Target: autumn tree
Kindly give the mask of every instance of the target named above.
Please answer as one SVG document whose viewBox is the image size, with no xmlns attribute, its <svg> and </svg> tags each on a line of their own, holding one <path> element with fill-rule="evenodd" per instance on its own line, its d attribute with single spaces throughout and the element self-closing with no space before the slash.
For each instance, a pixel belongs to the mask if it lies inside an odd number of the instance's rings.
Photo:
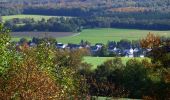
<svg viewBox="0 0 170 100">
<path fill-rule="evenodd" d="M 87 92 L 86 84 L 86 80 L 83 76 L 79 74 L 79 68 L 84 65 L 81 64 L 82 60 L 82 55 L 81 51 L 74 51 L 70 52 L 62 51 L 60 52 L 54 48 L 54 44 L 53 46 L 49 41 L 50 40 L 44 40 L 39 43 L 37 47 L 30 47 L 29 48 L 28 43 L 24 43 L 18 47 L 14 45 L 11 46 L 10 40 L 9 31 L 2 26 L 1 24 L 0 28 L 1 32 L 0 37 L 0 53 L 1 56 L 0 61 L 0 70 L 1 74 L 0 79 L 0 99 L 5 100 L 15 99 L 24 100 L 58 100 L 63 99 L 61 100 L 70 99 L 80 99 L 85 97 Z"/>
<path fill-rule="evenodd" d="M 150 32 L 147 36 L 140 41 L 140 45 L 144 48 L 150 48 L 159 47 L 161 45 L 161 41 L 160 37 L 155 35 L 156 34 L 151 33 Z"/>
<path fill-rule="evenodd" d="M 143 48 L 150 48 L 152 49 L 148 54 L 151 59 L 152 63 L 151 65 L 157 66 L 158 67 L 154 67 L 150 69 L 154 71 L 151 73 L 155 73 L 159 74 L 161 79 L 160 80 L 157 84 L 153 84 L 153 86 L 156 86 L 150 91 L 152 91 L 154 96 L 156 96 L 153 98 L 159 99 L 163 99 L 167 98 L 169 99 L 168 93 L 170 93 L 170 85 L 169 87 L 170 81 L 170 70 L 169 72 L 170 68 L 170 43 L 168 39 L 166 40 L 161 41 L 160 37 L 153 34 L 149 33 L 146 38 L 142 39 L 140 43 Z M 161 93 L 160 95 L 160 91 L 162 91 Z"/>
<path fill-rule="evenodd" d="M 163 41 L 161 41 L 160 37 L 150 33 L 145 37 L 147 38 L 145 38 L 140 41 L 141 47 L 147 49 L 147 48 L 151 48 L 153 50 L 147 54 L 149 54 L 149 57 L 151 57 L 153 62 L 159 64 L 160 64 L 165 68 L 169 68 L 170 66 L 170 62 L 169 64 L 170 60 L 170 44 L 169 40 Z"/>
<path fill-rule="evenodd" d="M 38 67 L 36 63 L 36 59 L 32 57 L 28 56 L 23 58 L 22 62 L 18 63 L 14 62 L 13 63 L 11 67 L 6 73 L 5 76 L 5 78 L 1 78 L 0 83 L 1 81 L 0 88 L 1 88 L 0 93 L 1 99 L 4 100 L 16 99 L 25 100 L 50 100 L 59 99 L 63 99 L 61 93 L 62 93 L 59 87 L 61 87 L 60 86 L 56 84 L 54 78 L 50 75 L 48 71 L 44 70 L 42 70 Z"/>
<path fill-rule="evenodd" d="M 0 56 L 1 54 L 0 63 L 0 69 L 1 74 L 0 79 L 0 99 L 3 100 L 19 99 L 26 100 L 35 99 L 40 100 L 44 100 L 63 99 L 64 97 L 61 93 L 60 86 L 56 84 L 55 79 L 47 69 L 42 69 L 42 68 L 37 65 L 39 65 L 36 58 L 36 54 L 35 50 L 24 45 L 21 47 L 19 51 L 15 51 L 18 50 L 11 47 L 10 39 L 9 30 L 5 28 L 1 23 L 0 26 Z"/>
</svg>

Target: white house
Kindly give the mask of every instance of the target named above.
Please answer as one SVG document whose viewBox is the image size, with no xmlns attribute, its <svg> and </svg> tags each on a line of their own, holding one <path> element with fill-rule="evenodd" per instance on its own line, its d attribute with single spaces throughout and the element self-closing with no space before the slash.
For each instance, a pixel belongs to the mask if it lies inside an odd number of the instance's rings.
<svg viewBox="0 0 170 100">
<path fill-rule="evenodd" d="M 66 48 L 67 45 L 66 45 L 62 43 L 57 43 L 56 47 L 60 49 L 62 49 Z"/>
</svg>

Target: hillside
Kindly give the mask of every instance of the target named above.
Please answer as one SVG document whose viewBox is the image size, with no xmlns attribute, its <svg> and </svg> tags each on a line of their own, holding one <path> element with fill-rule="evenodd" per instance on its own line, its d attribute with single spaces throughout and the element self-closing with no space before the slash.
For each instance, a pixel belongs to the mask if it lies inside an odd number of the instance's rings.
<svg viewBox="0 0 170 100">
<path fill-rule="evenodd" d="M 20 14 L 33 15 L 64 16 L 78 17 L 83 19 L 86 24 L 87 25 L 80 25 L 86 28 L 103 28 L 107 27 L 114 28 L 127 28 L 144 29 L 165 30 L 170 30 L 170 1 L 168 0 L 162 0 L 164 1 L 156 0 L 101 0 L 103 1 L 97 0 L 4 0 L 4 2 L 1 1 L 0 6 L 1 10 L 0 11 L 0 15 L 2 16 L 7 15 L 16 15 Z"/>
<path fill-rule="evenodd" d="M 85 7 L 89 8 L 92 7 L 92 8 L 96 7 L 109 9 L 116 8 L 122 8 L 131 7 L 142 8 L 140 7 L 147 9 L 145 10 L 157 11 L 166 12 L 170 12 L 170 1 L 168 0 L 137 0 L 106 0 L 75 0 L 4 0 L 4 3 L 15 4 L 26 5 L 30 6 L 29 5 L 35 6 L 40 5 L 38 6 L 46 5 L 50 6 L 51 5 L 56 5 L 60 7 Z M 2 0 L 1 2 L 3 2 Z"/>
</svg>

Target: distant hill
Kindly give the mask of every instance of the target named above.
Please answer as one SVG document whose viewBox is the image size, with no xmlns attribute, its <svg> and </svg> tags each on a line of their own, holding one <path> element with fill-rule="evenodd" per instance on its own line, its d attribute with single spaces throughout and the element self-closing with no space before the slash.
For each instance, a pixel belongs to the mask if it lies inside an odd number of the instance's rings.
<svg viewBox="0 0 170 100">
<path fill-rule="evenodd" d="M 0 6 L 1 8 L 4 4 L 7 7 L 11 7 L 15 6 L 20 5 L 20 7 L 26 8 L 31 6 L 32 7 L 43 7 L 45 6 L 51 8 L 86 8 L 86 9 L 97 8 L 103 9 L 107 11 L 116 12 L 138 12 L 149 11 L 154 12 L 169 13 L 170 11 L 170 0 L 1 0 Z"/>
<path fill-rule="evenodd" d="M 5 2 L 9 2 L 15 4 L 20 4 L 36 6 L 39 5 L 48 5 L 49 3 L 49 6 L 53 4 L 53 5 L 55 4 L 56 5 L 60 5 L 60 7 L 84 7 L 82 6 L 87 7 L 101 7 L 110 9 L 113 8 L 120 8 L 124 7 L 122 8 L 131 7 L 140 7 L 154 11 L 170 12 L 170 0 L 4 0 L 0 1 L 0 2 L 4 1 Z"/>
<path fill-rule="evenodd" d="M 0 7 L 0 16 L 3 15 L 9 15 L 26 14 L 37 15 L 68 16 L 84 18 L 85 18 L 85 22 L 92 26 L 102 26 L 124 28 L 133 28 L 137 26 L 137 28 L 141 29 L 163 29 L 170 30 L 170 0 L 1 0 Z M 102 21 L 101 25 L 96 25 L 100 23 Z M 106 22 L 105 21 L 105 20 L 110 20 Z"/>
</svg>

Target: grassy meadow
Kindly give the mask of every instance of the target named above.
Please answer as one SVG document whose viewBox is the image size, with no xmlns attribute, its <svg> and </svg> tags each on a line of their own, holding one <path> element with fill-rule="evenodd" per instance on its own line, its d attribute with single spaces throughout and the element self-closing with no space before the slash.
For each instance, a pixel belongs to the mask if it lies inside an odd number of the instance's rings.
<svg viewBox="0 0 170 100">
<path fill-rule="evenodd" d="M 59 38 L 56 39 L 59 41 L 65 43 L 80 43 L 81 40 L 86 40 L 93 44 L 98 43 L 102 43 L 106 44 L 109 41 L 118 41 L 122 39 L 135 40 L 141 39 L 142 38 L 146 36 L 149 32 L 154 33 L 158 35 L 167 37 L 168 36 L 169 38 L 170 34 L 170 31 L 162 31 L 146 30 L 129 29 L 125 29 L 109 28 L 102 28 L 98 29 L 85 29 L 81 32 L 80 33 L 80 34 L 75 36 L 71 36 Z"/>
<path fill-rule="evenodd" d="M 109 41 L 118 41 L 122 39 L 134 40 L 138 40 L 146 36 L 149 32 L 154 33 L 160 36 L 170 37 L 170 31 L 161 31 L 149 30 L 145 30 L 129 29 L 125 29 L 109 28 L 102 28 L 98 29 L 84 29 L 82 32 L 73 34 L 66 36 L 62 37 L 58 36 L 53 36 L 56 37 L 57 41 L 64 43 L 78 43 L 76 44 L 80 43 L 81 40 L 86 40 L 93 44 L 98 43 L 102 43 L 106 44 Z M 13 35 L 12 37 L 13 39 L 11 40 L 17 40 L 22 37 L 24 36 L 20 35 L 22 36 L 17 36 Z M 24 37 L 27 38 L 29 39 L 29 37 Z M 45 32 L 43 33 L 47 33 L 49 32 Z M 34 32 L 29 33 L 31 34 Z M 28 31 L 27 34 L 29 34 Z"/>
<path fill-rule="evenodd" d="M 84 62 L 88 63 L 92 65 L 92 68 L 91 69 L 93 70 L 97 68 L 97 66 L 102 64 L 106 61 L 114 58 L 115 57 L 84 57 Z M 126 64 L 127 61 L 131 59 L 132 59 L 134 58 L 122 57 L 121 58 L 121 59 L 124 65 L 125 64 Z M 140 60 L 145 59 L 145 58 L 142 58 L 137 57 L 137 58 L 134 59 Z M 150 58 L 146 58 L 147 59 L 148 59 Z"/>
<path fill-rule="evenodd" d="M 3 23 L 4 22 L 8 20 L 10 20 L 16 18 L 22 19 L 27 18 L 32 18 L 36 21 L 40 21 L 43 17 L 46 21 L 47 20 L 50 18 L 55 17 L 62 17 L 60 16 L 53 16 L 39 15 L 26 15 L 23 14 L 19 15 L 14 15 L 6 16 L 2 16 Z M 63 15 L 63 17 L 64 17 L 64 16 Z"/>
</svg>

